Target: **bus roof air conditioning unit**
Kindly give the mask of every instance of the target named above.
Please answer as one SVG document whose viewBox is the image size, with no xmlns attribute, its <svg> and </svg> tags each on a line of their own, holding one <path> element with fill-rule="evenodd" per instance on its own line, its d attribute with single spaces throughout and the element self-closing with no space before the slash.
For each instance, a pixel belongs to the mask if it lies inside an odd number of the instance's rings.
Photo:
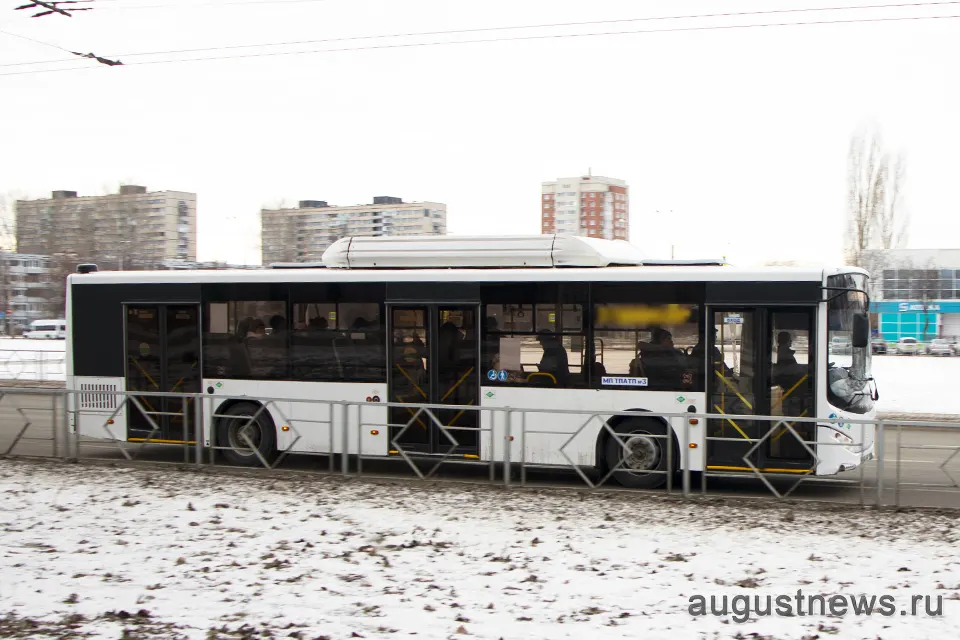
<svg viewBox="0 0 960 640">
<path fill-rule="evenodd" d="M 537 236 L 426 236 L 381 238 L 361 237 L 347 237 L 336 242 L 324 252 L 322 259 L 327 268 L 529 268 L 635 266 L 644 265 L 644 257 L 637 248 L 622 240 L 606 240 L 574 236 L 541 235 Z"/>
</svg>

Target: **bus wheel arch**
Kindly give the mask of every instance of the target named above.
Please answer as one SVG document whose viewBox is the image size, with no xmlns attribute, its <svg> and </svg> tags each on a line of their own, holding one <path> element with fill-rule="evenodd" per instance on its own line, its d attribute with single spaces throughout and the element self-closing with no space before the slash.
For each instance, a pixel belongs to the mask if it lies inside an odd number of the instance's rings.
<svg viewBox="0 0 960 640">
<path fill-rule="evenodd" d="M 664 485 L 667 481 L 666 472 L 668 468 L 673 472 L 678 471 L 680 464 L 680 453 L 678 440 L 668 422 L 661 417 L 650 415 L 647 409 L 627 409 L 626 411 L 637 415 L 617 415 L 608 420 L 609 427 L 618 434 L 635 433 L 638 438 L 625 441 L 635 453 L 636 460 L 651 470 L 662 473 L 640 473 L 618 470 L 612 475 L 612 479 L 622 486 L 633 488 L 654 489 Z M 617 466 L 625 453 L 623 448 L 607 429 L 601 429 L 596 442 L 596 467 L 603 476 Z M 666 436 L 672 438 L 672 461 L 667 466 L 667 441 L 665 437 L 642 437 L 645 436 Z M 622 469 L 629 465 L 620 465 Z"/>
<path fill-rule="evenodd" d="M 262 466 L 261 457 L 269 463 L 274 459 L 277 449 L 277 430 L 273 418 L 262 403 L 252 400 L 233 399 L 223 402 L 216 410 L 213 426 L 215 430 L 217 447 L 227 461 L 237 466 Z M 249 438 L 257 451 L 252 450 L 246 443 Z"/>
</svg>

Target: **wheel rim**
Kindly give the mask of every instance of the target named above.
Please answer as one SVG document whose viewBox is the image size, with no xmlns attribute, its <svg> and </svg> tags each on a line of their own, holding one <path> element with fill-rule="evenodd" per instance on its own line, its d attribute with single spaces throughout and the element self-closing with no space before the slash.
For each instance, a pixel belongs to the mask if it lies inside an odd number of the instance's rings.
<svg viewBox="0 0 960 640">
<path fill-rule="evenodd" d="M 254 455 L 254 451 L 259 449 L 262 441 L 262 431 L 258 421 L 249 417 L 238 417 L 231 422 L 228 431 L 228 441 L 230 446 L 236 453 L 249 456 Z M 255 449 L 251 449 L 247 442 L 248 439 Z"/>
<path fill-rule="evenodd" d="M 644 474 L 657 468 L 661 459 L 661 448 L 658 441 L 646 432 L 636 432 L 624 441 L 624 446 L 626 450 L 622 452 L 622 469 L 628 472 L 636 474 Z"/>
</svg>

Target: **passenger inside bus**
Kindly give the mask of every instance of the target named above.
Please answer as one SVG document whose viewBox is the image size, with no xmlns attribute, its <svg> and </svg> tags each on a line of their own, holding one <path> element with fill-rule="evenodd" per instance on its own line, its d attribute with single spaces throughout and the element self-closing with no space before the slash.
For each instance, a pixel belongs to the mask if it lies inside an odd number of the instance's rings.
<svg viewBox="0 0 960 640">
<path fill-rule="evenodd" d="M 538 372 L 550 374 L 556 381 L 556 386 L 566 386 L 569 376 L 569 365 L 568 356 L 560 338 L 549 331 L 545 330 L 538 334 L 538 341 L 543 349 L 543 354 L 538 366 Z M 544 384 L 543 376 L 534 376 L 532 382 L 536 384 Z M 554 380 L 550 380 L 551 385 Z"/>
<path fill-rule="evenodd" d="M 734 378 L 734 371 L 725 363 L 723 355 L 717 345 L 719 338 L 719 332 L 716 326 L 713 327 L 714 337 L 714 345 L 711 351 L 711 359 L 712 371 L 720 372 L 725 378 L 730 379 Z M 705 340 L 701 339 L 693 348 L 690 355 L 694 360 L 693 365 L 701 379 L 704 370 L 705 352 L 706 351 Z"/>
<path fill-rule="evenodd" d="M 640 357 L 647 377 L 649 386 L 655 388 L 681 388 L 684 373 L 688 366 L 688 359 L 686 355 L 674 347 L 672 334 L 663 328 L 655 328 L 652 334 L 652 343 L 641 347 Z"/>
</svg>

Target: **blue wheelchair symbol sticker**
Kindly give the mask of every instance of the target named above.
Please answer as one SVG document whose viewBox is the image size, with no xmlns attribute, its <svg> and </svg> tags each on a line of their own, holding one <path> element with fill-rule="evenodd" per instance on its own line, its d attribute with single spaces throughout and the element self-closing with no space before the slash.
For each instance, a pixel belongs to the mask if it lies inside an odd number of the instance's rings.
<svg viewBox="0 0 960 640">
<path fill-rule="evenodd" d="M 501 382 L 506 381 L 508 376 L 508 372 L 505 370 L 501 370 L 498 375 L 499 379 Z"/>
<path fill-rule="evenodd" d="M 487 376 L 490 381 L 496 381 L 497 379 L 497 371 L 495 370 L 489 370 Z"/>
</svg>

